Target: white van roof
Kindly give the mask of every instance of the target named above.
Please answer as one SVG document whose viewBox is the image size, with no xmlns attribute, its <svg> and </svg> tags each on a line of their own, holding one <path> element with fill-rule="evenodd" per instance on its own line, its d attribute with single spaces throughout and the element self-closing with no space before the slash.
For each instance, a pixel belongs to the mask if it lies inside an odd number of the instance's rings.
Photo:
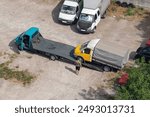
<svg viewBox="0 0 150 117">
<path fill-rule="evenodd" d="M 102 0 L 84 0 L 84 8 L 93 9 L 95 10 L 96 9 L 99 7 L 100 7 Z"/>
</svg>

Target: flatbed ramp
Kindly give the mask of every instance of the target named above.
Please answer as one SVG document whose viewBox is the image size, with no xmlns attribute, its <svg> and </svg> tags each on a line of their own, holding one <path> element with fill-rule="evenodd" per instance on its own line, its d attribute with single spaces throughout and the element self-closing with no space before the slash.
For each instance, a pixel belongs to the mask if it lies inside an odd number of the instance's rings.
<svg viewBox="0 0 150 117">
<path fill-rule="evenodd" d="M 46 54 L 46 55 L 50 54 L 48 55 L 55 55 L 59 57 L 67 59 L 73 62 L 75 61 L 74 54 L 73 56 L 74 47 L 69 45 L 64 44 L 59 42 L 51 41 L 53 40 L 44 39 L 43 37 L 39 36 L 35 37 L 32 41 L 32 46 L 33 50 L 42 52 Z"/>
</svg>

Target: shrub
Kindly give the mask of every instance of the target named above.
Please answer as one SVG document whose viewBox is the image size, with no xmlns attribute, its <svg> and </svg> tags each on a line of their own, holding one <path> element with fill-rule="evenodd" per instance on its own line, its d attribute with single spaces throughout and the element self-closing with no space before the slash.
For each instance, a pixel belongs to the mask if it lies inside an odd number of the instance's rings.
<svg viewBox="0 0 150 117">
<path fill-rule="evenodd" d="M 150 64 L 142 62 L 143 63 L 138 63 L 139 67 L 136 68 L 134 67 L 127 69 L 126 70 L 126 71 L 129 75 L 129 79 L 127 84 L 124 86 L 117 86 L 116 89 L 116 94 L 115 99 L 132 100 L 146 100 L 150 99 Z"/>
</svg>

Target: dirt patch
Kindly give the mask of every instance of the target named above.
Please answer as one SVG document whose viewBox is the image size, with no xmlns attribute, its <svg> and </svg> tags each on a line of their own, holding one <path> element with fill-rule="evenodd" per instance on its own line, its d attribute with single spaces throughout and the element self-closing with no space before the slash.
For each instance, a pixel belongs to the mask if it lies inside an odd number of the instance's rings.
<svg viewBox="0 0 150 117">
<path fill-rule="evenodd" d="M 137 20 L 141 20 L 149 14 L 149 11 L 143 8 L 137 7 L 122 7 L 116 3 L 115 2 L 111 2 L 111 5 L 109 6 L 107 14 L 112 17 L 115 17 L 119 19 L 125 19 L 133 21 L 134 19 L 134 21 Z"/>
<path fill-rule="evenodd" d="M 95 33 L 86 35 L 87 34 L 81 34 L 76 31 L 76 25 L 64 25 L 56 22 L 53 20 L 58 18 L 57 14 L 61 5 L 59 0 L 51 0 L 43 2 L 42 0 L 25 0 L 24 2 L 16 0 L 10 2 L 10 0 L 1 0 L 0 5 L 0 22 L 1 28 L 0 32 L 1 38 L 0 43 L 4 46 L 0 46 L 0 51 L 10 52 L 10 54 L 18 53 L 15 48 L 14 43 L 8 44 L 18 35 L 29 28 L 33 26 L 38 27 L 43 37 L 52 40 L 75 46 L 78 44 L 86 42 L 86 41 L 99 38 L 122 45 L 126 46 L 134 52 L 139 46 L 143 38 L 148 38 L 148 28 L 149 21 L 146 17 L 146 21 L 142 22 L 136 21 L 138 20 L 129 21 L 125 19 L 116 20 L 116 18 L 108 16 L 103 20 L 99 24 Z M 109 97 L 107 94 L 111 94 L 112 90 L 109 85 L 109 82 L 111 85 L 112 73 L 108 74 L 89 69 L 82 67 L 82 68 L 78 76 L 73 72 L 71 72 L 75 70 L 75 66 L 64 62 L 56 61 L 51 61 L 47 58 L 25 51 L 21 51 L 9 66 L 9 68 L 14 69 L 20 71 L 28 71 L 33 74 L 37 77 L 35 81 L 31 83 L 31 85 L 24 87 L 18 83 L 10 82 L 0 78 L 0 89 L 1 87 L 0 95 L 0 99 L 101 99 Z M 6 57 L 9 61 L 9 55 L 1 55 L 0 60 L 3 64 L 7 60 L 2 57 Z M 87 92 L 83 92 L 84 89 Z M 90 90 L 93 88 L 95 90 Z M 81 95 L 78 93 L 82 93 Z"/>
<path fill-rule="evenodd" d="M 32 0 L 39 4 L 54 4 L 62 0 Z"/>
</svg>

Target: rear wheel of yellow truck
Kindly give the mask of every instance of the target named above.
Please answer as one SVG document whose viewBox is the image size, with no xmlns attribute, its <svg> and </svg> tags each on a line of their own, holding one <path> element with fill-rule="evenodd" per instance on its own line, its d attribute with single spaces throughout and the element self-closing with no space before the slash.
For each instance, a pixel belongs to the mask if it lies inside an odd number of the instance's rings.
<svg viewBox="0 0 150 117">
<path fill-rule="evenodd" d="M 108 72 L 112 70 L 112 68 L 108 66 L 103 66 L 103 70 L 106 72 Z"/>
</svg>

